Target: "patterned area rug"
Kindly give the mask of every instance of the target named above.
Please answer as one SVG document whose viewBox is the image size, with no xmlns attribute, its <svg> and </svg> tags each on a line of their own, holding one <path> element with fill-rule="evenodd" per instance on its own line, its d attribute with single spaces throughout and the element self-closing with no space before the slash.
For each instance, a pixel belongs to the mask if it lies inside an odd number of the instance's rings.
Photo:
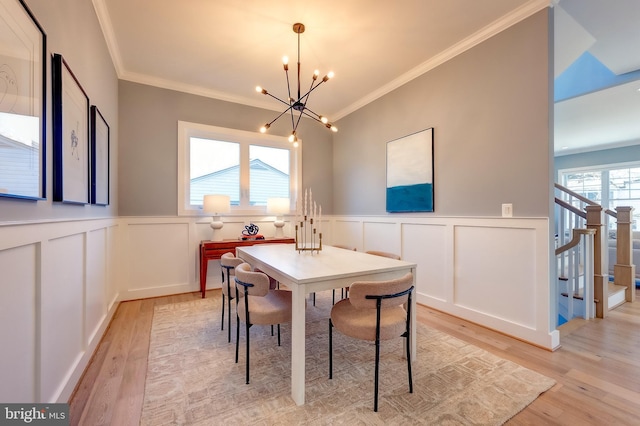
<svg viewBox="0 0 640 426">
<path fill-rule="evenodd" d="M 232 343 L 227 343 L 227 330 L 220 331 L 220 296 L 211 295 L 205 299 L 156 307 L 153 320 L 141 425 L 242 425 L 246 424 L 287 425 L 364 424 L 368 425 L 427 424 L 501 425 L 555 384 L 553 380 L 446 334 L 419 324 L 417 330 L 417 358 L 413 366 L 414 394 L 408 392 L 406 361 L 402 357 L 402 338 L 381 342 L 381 357 L 379 413 L 373 412 L 374 344 L 345 337 L 334 329 L 334 373 L 332 381 L 328 379 L 328 319 L 331 306 L 331 292 L 318 293 L 315 307 L 309 302 L 307 309 L 306 404 L 297 407 L 290 396 L 290 326 L 282 325 L 282 346 L 277 346 L 277 336 L 272 337 L 270 327 L 252 326 L 251 331 L 251 384 L 245 384 L 244 329 L 241 329 L 239 364 L 235 364 L 235 319 L 232 320 Z"/>
</svg>

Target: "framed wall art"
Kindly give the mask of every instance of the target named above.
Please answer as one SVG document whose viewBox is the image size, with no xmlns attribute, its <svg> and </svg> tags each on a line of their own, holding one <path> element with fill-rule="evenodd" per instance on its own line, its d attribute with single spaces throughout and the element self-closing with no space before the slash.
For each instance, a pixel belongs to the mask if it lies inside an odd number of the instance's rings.
<svg viewBox="0 0 640 426">
<path fill-rule="evenodd" d="M 6 197 L 38 200 L 46 197 L 46 165 L 45 144 L 46 127 L 45 123 L 46 109 L 46 35 L 34 16 L 22 0 L 0 0 L 0 197 Z"/>
<path fill-rule="evenodd" d="M 433 128 L 429 128 L 422 131 L 391 141 L 387 143 L 386 172 L 386 212 L 434 212 L 434 191 Z"/>
<path fill-rule="evenodd" d="M 109 195 L 110 185 L 109 181 L 110 143 L 110 129 L 106 121 L 97 107 L 94 104 L 91 108 L 91 203 L 93 204 L 105 206 L 109 204 Z"/>
<path fill-rule="evenodd" d="M 53 86 L 53 201 L 77 204 L 89 204 L 89 98 L 62 56 L 54 53 L 52 74 Z"/>
</svg>

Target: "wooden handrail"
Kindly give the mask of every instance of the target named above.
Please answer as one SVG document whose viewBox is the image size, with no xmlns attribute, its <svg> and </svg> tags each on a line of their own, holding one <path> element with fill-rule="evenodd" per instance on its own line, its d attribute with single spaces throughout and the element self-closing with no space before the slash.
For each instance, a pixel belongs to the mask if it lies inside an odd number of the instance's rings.
<svg viewBox="0 0 640 426">
<path fill-rule="evenodd" d="M 568 194 L 589 205 L 598 205 L 597 203 L 561 185 L 557 183 L 554 183 L 555 187 L 560 190 L 567 193 Z"/>
<path fill-rule="evenodd" d="M 556 197 L 555 200 L 556 203 L 584 219 L 586 219 L 586 212 L 583 211 L 577 208 L 563 200 L 560 199 Z"/>
<path fill-rule="evenodd" d="M 581 229 L 583 228 L 578 229 L 574 228 L 572 231 L 572 239 L 566 244 L 556 249 L 555 252 L 556 256 L 574 247 L 579 244 L 582 235 L 595 235 L 596 231 L 595 229 Z"/>
<path fill-rule="evenodd" d="M 558 189 L 568 194 L 589 205 L 599 205 L 599 204 L 571 190 L 557 183 L 554 183 L 554 186 Z M 604 209 L 605 213 L 617 219 L 617 213 L 609 209 Z M 558 198 L 556 198 L 556 203 L 560 204 L 564 207 L 571 210 L 576 214 L 578 213 L 571 208 L 570 209 L 569 204 L 562 204 L 558 202 Z"/>
</svg>

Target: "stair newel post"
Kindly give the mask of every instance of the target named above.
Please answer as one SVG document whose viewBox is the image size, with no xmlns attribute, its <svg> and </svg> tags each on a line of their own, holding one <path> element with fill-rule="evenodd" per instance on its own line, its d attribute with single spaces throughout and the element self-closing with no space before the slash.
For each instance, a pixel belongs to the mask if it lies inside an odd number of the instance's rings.
<svg viewBox="0 0 640 426">
<path fill-rule="evenodd" d="M 625 301 L 630 302 L 635 301 L 635 270 L 636 266 L 632 263 L 632 234 L 633 212 L 634 208 L 627 206 L 620 206 L 615 208 L 617 215 L 616 248 L 616 262 L 614 266 L 614 284 L 628 288 L 625 292 Z"/>
<path fill-rule="evenodd" d="M 605 238 L 602 231 L 603 227 L 603 217 L 604 213 L 602 207 L 597 205 L 586 206 L 587 218 L 587 229 L 595 229 L 593 253 L 594 253 L 594 298 L 599 301 L 596 304 L 596 318 L 604 318 L 608 311 L 608 277 L 603 276 L 604 254 L 603 247 L 607 246 L 604 244 Z"/>
</svg>

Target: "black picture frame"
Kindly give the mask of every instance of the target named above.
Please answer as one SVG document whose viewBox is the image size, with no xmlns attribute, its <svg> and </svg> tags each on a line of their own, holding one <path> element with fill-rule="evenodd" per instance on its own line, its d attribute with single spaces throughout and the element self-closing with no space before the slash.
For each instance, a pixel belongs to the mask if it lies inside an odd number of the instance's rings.
<svg viewBox="0 0 640 426">
<path fill-rule="evenodd" d="M 91 109 L 91 204 L 102 206 L 109 206 L 110 188 L 110 128 L 104 117 L 96 106 L 92 104 Z"/>
<path fill-rule="evenodd" d="M 23 0 L 0 0 L 0 44 L 3 48 L 0 52 L 0 77 L 3 81 L 0 97 L 0 197 L 30 200 L 41 200 L 46 198 L 46 108 L 47 104 L 46 71 L 47 67 L 46 46 L 47 37 L 43 29 Z"/>
<path fill-rule="evenodd" d="M 90 191 L 89 181 L 90 159 L 89 153 L 90 123 L 90 117 L 89 98 L 62 55 L 54 54 L 52 60 L 53 110 L 53 201 L 83 205 L 89 203 Z"/>
</svg>

